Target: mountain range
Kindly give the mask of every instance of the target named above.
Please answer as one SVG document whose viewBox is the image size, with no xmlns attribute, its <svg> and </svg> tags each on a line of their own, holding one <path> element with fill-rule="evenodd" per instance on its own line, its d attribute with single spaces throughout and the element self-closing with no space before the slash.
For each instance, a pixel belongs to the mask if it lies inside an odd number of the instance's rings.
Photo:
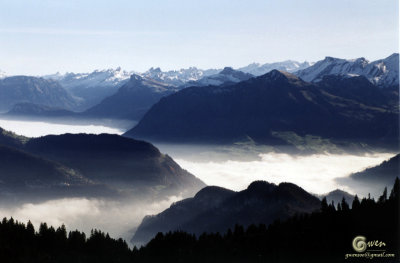
<svg viewBox="0 0 400 263">
<path fill-rule="evenodd" d="M 125 71 L 120 68 L 115 68 L 117 69 L 96 70 L 90 73 L 70 73 L 62 74 L 58 73 L 51 75 L 43 76 L 47 79 L 52 79 L 59 82 L 71 95 L 75 97 L 79 105 L 73 110 L 78 111 L 82 111 L 98 104 L 105 98 L 112 95 L 117 92 L 118 88 L 127 82 L 133 73 Z"/>
<path fill-rule="evenodd" d="M 121 87 L 118 90 L 114 95 L 106 98 L 97 105 L 89 109 L 82 113 L 84 116 L 96 118 L 110 118 L 134 120 L 139 120 L 147 111 L 152 105 L 159 101 L 160 98 L 176 92 L 176 88 L 167 84 L 145 77 L 133 74 L 128 81 Z"/>
<path fill-rule="evenodd" d="M 238 68 L 238 70 L 247 73 L 249 73 L 255 76 L 260 76 L 265 74 L 275 69 L 277 70 L 284 71 L 291 73 L 297 71 L 307 68 L 313 64 L 313 63 L 308 62 L 306 61 L 301 63 L 296 61 L 290 60 L 286 60 L 286 61 L 271 63 L 259 64 L 261 63 L 256 63 L 248 64 L 250 65 L 244 67 Z"/>
<path fill-rule="evenodd" d="M 329 75 L 335 75 L 341 78 L 350 78 L 356 76 L 365 76 L 372 84 L 382 87 L 388 87 L 393 91 L 398 83 L 398 54 L 394 54 L 384 59 L 370 62 L 363 58 L 348 60 L 329 57 L 315 63 L 290 61 L 262 64 L 251 64 L 238 70 L 227 67 L 222 70 L 215 69 L 203 70 L 193 67 L 186 69 L 168 71 L 164 72 L 159 68 L 152 68 L 143 73 L 137 73 L 125 71 L 120 68 L 104 70 L 97 70 L 91 73 L 72 73 L 48 75 L 42 78 L 22 76 L 1 78 L 0 92 L 1 111 L 11 110 L 12 115 L 34 115 L 55 117 L 62 116 L 68 116 L 74 118 L 119 118 L 138 121 L 150 107 L 160 99 L 184 88 L 192 86 L 227 86 L 247 80 L 254 76 L 261 76 L 273 69 L 278 69 L 288 72 L 292 72 L 303 80 L 314 83 L 321 82 L 323 78 Z M 145 81 L 132 81 L 131 76 Z M 67 109 L 72 112 L 60 112 Z M 359 96 L 363 92 L 361 88 Z M 161 85 L 165 89 L 160 89 Z M 14 104 L 19 104 L 14 108 Z"/>
<path fill-rule="evenodd" d="M 186 82 L 183 86 L 185 87 L 196 86 L 210 86 L 208 85 L 219 86 L 224 85 L 224 86 L 236 83 L 247 80 L 253 77 L 255 77 L 251 74 L 242 72 L 243 71 L 235 70 L 230 67 L 225 67 L 223 70 L 217 73 L 212 75 L 206 76 L 196 81 L 190 81 Z"/>
<path fill-rule="evenodd" d="M 26 102 L 65 109 L 74 109 L 77 104 L 76 100 L 56 81 L 42 78 L 23 76 L 13 76 L 0 79 L 0 111 L 6 111 L 11 109 L 16 103 L 24 103 Z"/>
<path fill-rule="evenodd" d="M 142 77 L 149 78 L 159 82 L 162 82 L 171 86 L 175 86 L 176 87 L 181 86 L 188 82 L 193 81 L 197 81 L 205 77 L 219 73 L 222 70 L 214 69 L 209 69 L 205 70 L 199 69 L 195 67 L 189 67 L 191 68 L 177 70 L 163 71 L 159 68 L 151 68 L 147 71 L 141 74 Z"/>
<path fill-rule="evenodd" d="M 317 62 L 309 67 L 295 72 L 294 74 L 306 81 L 313 82 L 317 82 L 322 80 L 325 75 L 343 75 L 351 77 L 352 76 L 364 76 L 372 83 L 381 87 L 391 87 L 399 85 L 399 53 L 394 53 L 388 57 L 371 62 L 364 58 L 363 57 L 351 60 L 342 59 L 330 57 L 327 57 L 323 60 Z"/>
<path fill-rule="evenodd" d="M 249 137 L 257 143 L 268 144 L 284 143 L 277 134 L 290 131 L 294 132 L 300 136 L 312 135 L 341 140 L 359 141 L 384 144 L 389 147 L 397 140 L 398 132 L 398 106 L 396 102 L 398 97 L 397 89 L 380 89 L 361 76 L 352 77 L 328 76 L 318 83 L 306 82 L 291 73 L 274 70 L 266 74 L 228 86 L 190 87 L 163 98 L 151 108 L 134 128 L 125 133 L 125 136 L 163 142 L 181 142 L 194 143 L 199 142 L 216 144 L 237 142 Z"/>
<path fill-rule="evenodd" d="M 166 210 L 156 215 L 145 217 L 136 232 L 131 241 L 133 244 L 142 244 L 146 243 L 159 232 L 166 232 L 178 230 L 199 235 L 204 232 L 214 232 L 225 233 L 229 228 L 233 228 L 237 224 L 244 226 L 261 223 L 268 224 L 277 219 L 283 220 L 297 213 L 308 213 L 319 209 L 320 205 L 320 200 L 296 185 L 288 183 L 282 183 L 278 185 L 272 184 L 262 181 L 257 181 L 250 184 L 248 188 L 240 192 L 236 192 L 223 188 L 212 186 L 206 187 L 201 190 L 192 198 L 185 199 L 173 204 Z"/>
</svg>

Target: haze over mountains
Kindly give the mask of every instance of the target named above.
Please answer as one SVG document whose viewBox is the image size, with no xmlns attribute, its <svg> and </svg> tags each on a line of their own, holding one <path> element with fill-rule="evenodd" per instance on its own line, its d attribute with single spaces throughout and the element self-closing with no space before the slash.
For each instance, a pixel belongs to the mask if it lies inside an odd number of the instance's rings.
<svg viewBox="0 0 400 263">
<path fill-rule="evenodd" d="M 125 71 L 120 68 L 115 68 L 117 69 L 97 70 L 90 73 L 70 73 L 62 74 L 58 73 L 51 75 L 44 76 L 44 78 L 56 80 L 69 92 L 73 95 L 79 104 L 75 111 L 80 111 L 85 110 L 97 104 L 106 97 L 110 96 L 116 92 L 118 88 L 127 82 L 133 73 Z"/>
<path fill-rule="evenodd" d="M 159 101 L 160 98 L 176 92 L 177 89 L 173 86 L 148 78 L 133 74 L 128 81 L 123 86 L 119 88 L 117 92 L 111 96 L 106 98 L 97 105 L 83 112 L 83 115 L 98 118 L 111 118 L 124 119 L 139 120 L 147 111 L 152 105 Z"/>
<path fill-rule="evenodd" d="M 23 102 L 28 102 L 53 107 L 72 110 L 77 104 L 76 100 L 56 81 L 42 78 L 23 76 L 13 76 L 0 79 L 0 111 L 5 111 L 11 109 L 15 104 Z"/>
<path fill-rule="evenodd" d="M 1 104 L 1 112 L 11 110 L 15 104 L 25 103 L 12 110 L 12 115 L 69 116 L 76 118 L 124 118 L 138 121 L 151 106 L 161 98 L 184 88 L 192 86 L 224 85 L 225 86 L 249 79 L 253 76 L 260 76 L 274 69 L 293 73 L 305 81 L 314 82 L 322 81 L 323 76 L 332 75 L 354 76 L 359 75 L 364 76 L 371 82 L 380 87 L 392 87 L 398 84 L 398 54 L 394 54 L 384 59 L 370 62 L 363 58 L 348 60 L 328 57 L 315 63 L 289 61 L 261 64 L 254 63 L 236 70 L 231 68 L 202 70 L 194 67 L 179 70 L 163 71 L 159 68 L 152 68 L 143 73 L 137 73 L 125 71 L 120 68 L 104 70 L 97 70 L 91 73 L 73 73 L 46 75 L 42 79 L 35 77 L 6 77 L 1 80 L 0 88 L 2 96 L 8 99 Z M 120 94 L 127 95 L 125 84 L 129 82 L 132 75 L 138 76 L 146 80 L 146 88 L 139 88 L 141 82 L 136 82 L 139 89 L 125 97 Z M 19 88 L 13 90 L 7 88 L 8 83 Z M 134 105 L 139 102 L 136 98 L 144 98 L 141 105 Z M 169 92 L 164 92 L 159 89 L 161 85 Z M 71 112 L 53 112 L 66 109 Z M 131 82 L 130 91 L 134 87 Z M 83 113 L 77 115 L 72 112 Z"/>
</svg>

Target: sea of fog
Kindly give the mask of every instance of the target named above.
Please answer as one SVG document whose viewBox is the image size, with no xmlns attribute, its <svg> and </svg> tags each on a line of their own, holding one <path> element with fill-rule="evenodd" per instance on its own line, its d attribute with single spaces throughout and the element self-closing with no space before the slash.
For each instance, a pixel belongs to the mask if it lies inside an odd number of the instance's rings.
<svg viewBox="0 0 400 263">
<path fill-rule="evenodd" d="M 231 160 L 220 162 L 196 162 L 183 159 L 176 159 L 177 163 L 195 175 L 202 180 L 208 185 L 216 185 L 239 191 L 245 188 L 252 182 L 256 180 L 263 180 L 277 184 L 284 182 L 288 182 L 295 183 L 311 193 L 318 194 L 323 194 L 336 189 L 344 190 L 353 194 L 365 195 L 354 189 L 340 183 L 335 179 L 347 176 L 354 172 L 361 171 L 366 168 L 377 165 L 395 155 L 391 153 L 380 153 L 360 155 L 317 154 L 302 156 L 292 156 L 288 154 L 280 153 L 268 153 L 266 154 L 260 154 L 259 160 L 249 161 L 244 162 Z M 382 192 L 383 188 L 377 191 Z"/>
<path fill-rule="evenodd" d="M 0 119 L 0 127 L 7 130 L 17 133 L 17 134 L 29 137 L 38 137 L 46 135 L 57 135 L 67 133 L 86 133 L 99 134 L 103 133 L 116 134 L 121 134 L 126 131 L 120 128 L 110 127 L 102 125 L 94 124 L 84 124 L 80 123 L 75 125 L 69 124 L 51 123 L 43 121 L 33 120 L 30 121 L 20 120 Z"/>
<path fill-rule="evenodd" d="M 358 193 L 356 189 L 352 189 L 345 185 L 340 185 L 336 179 L 378 164 L 394 155 L 393 153 L 341 154 L 292 155 L 283 153 L 266 152 L 257 153 L 255 159 L 252 152 L 252 158 L 234 158 L 213 158 L 207 160 L 203 158 L 192 158 L 199 152 L 204 152 L 204 149 L 198 149 L 196 145 L 191 148 L 191 154 L 182 154 L 177 147 L 165 147 L 157 145 L 163 153 L 167 153 L 175 159 L 177 163 L 209 185 L 216 185 L 239 191 L 247 187 L 253 180 L 264 180 L 275 183 L 286 182 L 291 182 L 299 185 L 308 191 L 318 194 L 323 194 L 338 188 L 345 190 L 351 193 Z M 0 205 L 0 217 L 13 217 L 24 222 L 31 220 L 37 227 L 42 220 L 56 227 L 64 223 L 69 230 L 78 229 L 90 233 L 91 228 L 97 228 L 110 233 L 114 237 L 122 237 L 129 240 L 145 215 L 158 213 L 169 207 L 171 203 L 182 198 L 178 194 L 160 202 L 148 201 L 139 203 L 134 200 L 127 202 L 81 198 L 72 198 L 53 200 L 41 203 L 28 203 L 13 207 Z M 0 120 L 0 127 L 24 136 L 35 137 L 50 134 L 75 133 L 108 133 L 121 134 L 126 130 L 99 125 L 76 125 L 58 124 L 36 121 L 6 120 Z M 247 152 L 240 152 L 242 156 Z"/>
</svg>

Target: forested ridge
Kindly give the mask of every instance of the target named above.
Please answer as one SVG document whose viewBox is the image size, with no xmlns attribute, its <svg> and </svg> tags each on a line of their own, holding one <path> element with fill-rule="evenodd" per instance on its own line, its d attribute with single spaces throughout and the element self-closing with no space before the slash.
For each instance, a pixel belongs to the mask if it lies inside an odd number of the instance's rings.
<svg viewBox="0 0 400 263">
<path fill-rule="evenodd" d="M 345 200 L 338 204 L 329 204 L 323 199 L 320 211 L 309 214 L 297 215 L 284 221 L 276 221 L 270 225 L 251 225 L 246 229 L 238 225 L 233 230 L 229 230 L 225 233 L 205 233 L 199 236 L 179 231 L 166 233 L 159 233 L 145 247 L 130 249 L 124 240 L 111 238 L 108 234 L 94 229 L 88 237 L 83 233 L 78 231 L 67 232 L 64 225 L 56 229 L 43 222 L 36 231 L 30 222 L 25 224 L 12 219 L 4 218 L 0 224 L 0 256 L 1 262 L 365 262 L 366 258 L 359 258 L 345 259 L 345 254 L 355 253 L 352 247 L 352 241 L 354 237 L 360 235 L 364 236 L 370 241 L 378 240 L 385 242 L 384 250 L 388 253 L 395 254 L 396 258 L 380 258 L 372 260 L 382 262 L 399 262 L 399 209 L 400 183 L 398 177 L 390 193 L 385 189 L 382 195 L 376 200 L 370 197 L 361 199 L 357 197 L 353 200 L 351 208 Z"/>
</svg>

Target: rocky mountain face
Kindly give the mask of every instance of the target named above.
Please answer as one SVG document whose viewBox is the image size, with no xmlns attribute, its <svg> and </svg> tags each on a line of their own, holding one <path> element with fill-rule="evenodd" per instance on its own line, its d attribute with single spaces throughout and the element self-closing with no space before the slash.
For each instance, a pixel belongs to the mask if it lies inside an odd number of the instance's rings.
<svg viewBox="0 0 400 263">
<path fill-rule="evenodd" d="M 188 198 L 174 204 L 169 208 L 157 215 L 145 217 L 132 239 L 132 242 L 142 244 L 147 242 L 159 232 L 165 232 L 179 230 L 199 235 L 204 232 L 214 232 L 225 233 L 229 228 L 233 228 L 236 223 L 245 226 L 262 223 L 268 224 L 277 219 L 285 219 L 297 213 L 306 213 L 319 209 L 320 205 L 319 199 L 313 196 L 294 184 L 284 183 L 277 185 L 261 181 L 256 181 L 249 185 L 247 189 L 237 192 L 218 187 L 207 187 L 198 192 L 193 198 Z"/>
</svg>

